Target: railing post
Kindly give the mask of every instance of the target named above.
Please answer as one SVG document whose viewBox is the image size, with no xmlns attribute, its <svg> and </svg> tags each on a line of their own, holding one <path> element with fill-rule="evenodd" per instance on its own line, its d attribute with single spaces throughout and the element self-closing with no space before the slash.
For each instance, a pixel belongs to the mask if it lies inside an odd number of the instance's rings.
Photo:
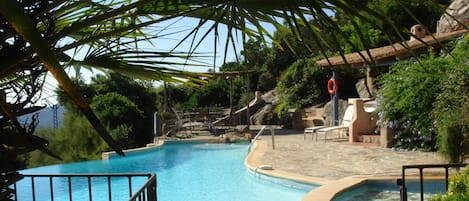
<svg viewBox="0 0 469 201">
<path fill-rule="evenodd" d="M 37 188 L 36 178 L 49 178 L 50 197 L 51 201 L 55 200 L 54 195 L 58 193 L 53 191 L 54 185 L 53 178 L 64 178 L 66 183 L 63 187 L 63 191 L 59 191 L 58 194 L 69 195 L 69 200 L 72 201 L 73 197 L 72 198 L 74 184 L 72 184 L 74 178 L 85 178 L 83 185 L 88 185 L 89 196 L 89 200 L 92 201 L 93 200 L 92 193 L 92 182 L 91 177 L 97 177 L 106 178 L 108 186 L 109 201 L 112 199 L 112 194 L 111 185 L 113 178 L 120 177 L 127 177 L 130 196 L 130 200 L 142 200 L 142 199 L 154 201 L 157 199 L 156 190 L 156 174 L 146 174 L 136 173 L 124 174 L 115 173 L 111 174 L 53 174 L 49 175 L 41 174 L 23 174 L 23 176 L 31 178 L 31 184 L 32 200 L 43 199 L 48 195 L 44 194 L 36 195 Z M 147 180 L 139 190 L 134 192 L 134 195 L 132 195 L 132 177 L 146 177 Z M 18 187 L 17 183 L 13 183 L 14 191 L 14 199 L 18 201 Z"/>
<path fill-rule="evenodd" d="M 445 170 L 445 192 L 449 191 L 448 190 L 448 179 L 449 175 L 448 168 L 450 167 L 446 167 Z"/>
<path fill-rule="evenodd" d="M 92 192 L 91 181 L 91 177 L 89 176 L 87 176 L 88 187 L 89 195 L 89 200 L 92 201 Z"/>
<path fill-rule="evenodd" d="M 32 189 L 32 200 L 35 201 L 36 200 L 35 197 L 35 186 L 34 177 L 31 177 Z"/>
<path fill-rule="evenodd" d="M 424 197 L 424 188 L 423 173 L 423 167 L 421 167 L 419 168 L 420 182 L 420 197 L 421 199 L 419 200 L 423 201 Z"/>
<path fill-rule="evenodd" d="M 54 201 L 54 197 L 53 186 L 53 182 L 52 177 L 49 177 L 50 192 L 51 196 L 51 201 Z"/>
<path fill-rule="evenodd" d="M 112 197 L 111 184 L 111 177 L 109 176 L 107 176 L 108 190 L 109 197 L 109 201 L 112 201 Z"/>
<path fill-rule="evenodd" d="M 402 171 L 402 179 L 397 179 L 396 183 L 400 186 L 400 201 L 407 201 L 407 189 L 405 183 L 405 168 L 403 168 Z"/>
<path fill-rule="evenodd" d="M 463 163 L 465 164 L 433 164 L 411 165 L 406 165 L 402 166 L 402 179 L 397 179 L 397 184 L 401 186 L 400 194 L 401 192 L 400 200 L 403 201 L 407 201 L 407 190 L 405 184 L 405 170 L 408 169 L 419 169 L 420 191 L 420 200 L 423 201 L 424 199 L 424 180 L 423 169 L 428 168 L 444 168 L 445 170 L 445 183 L 446 193 L 448 189 L 449 170 L 447 169 L 452 168 L 459 168 L 467 166 L 467 164 Z"/>
<path fill-rule="evenodd" d="M 407 190 L 405 186 L 404 186 L 402 182 L 403 182 L 402 179 L 397 179 L 397 185 L 401 186 L 400 187 L 400 201 L 407 201 Z"/>
</svg>

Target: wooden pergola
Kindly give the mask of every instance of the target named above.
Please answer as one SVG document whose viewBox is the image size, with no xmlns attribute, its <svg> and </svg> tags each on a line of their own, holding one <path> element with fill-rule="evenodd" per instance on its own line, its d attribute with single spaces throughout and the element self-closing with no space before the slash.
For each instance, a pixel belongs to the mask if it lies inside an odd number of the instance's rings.
<svg viewBox="0 0 469 201">
<path fill-rule="evenodd" d="M 247 70 L 243 71 L 237 71 L 219 72 L 208 72 L 203 74 L 206 74 L 213 77 L 224 77 L 228 78 L 244 76 L 256 73 L 256 71 L 250 70 Z"/>
<path fill-rule="evenodd" d="M 329 68 L 340 69 L 352 67 L 353 68 L 367 68 L 367 78 L 365 84 L 367 85 L 370 95 L 373 90 L 373 86 L 370 74 L 370 67 L 374 66 L 381 67 L 381 66 L 386 67 L 390 66 L 396 62 L 406 60 L 419 54 L 427 52 L 428 47 L 441 48 L 442 44 L 469 32 L 467 29 L 464 29 L 446 33 L 437 33 L 429 35 L 419 39 L 413 39 L 377 48 L 373 48 L 366 51 L 355 52 L 341 56 L 337 56 L 317 61 L 316 63 L 323 68 Z"/>
<path fill-rule="evenodd" d="M 349 67 L 356 68 L 364 68 L 372 65 L 373 64 L 377 66 L 388 65 L 395 63 L 395 62 L 408 59 L 423 52 L 426 52 L 428 47 L 436 47 L 441 46 L 442 43 L 447 42 L 468 32 L 469 30 L 465 29 L 446 33 L 438 33 L 426 36 L 420 39 L 417 39 L 396 43 L 386 46 L 370 49 L 369 52 L 363 51 L 344 55 L 344 57 L 340 56 L 333 57 L 326 59 L 320 60 L 316 62 L 319 66 L 326 68 L 345 68 Z"/>
</svg>

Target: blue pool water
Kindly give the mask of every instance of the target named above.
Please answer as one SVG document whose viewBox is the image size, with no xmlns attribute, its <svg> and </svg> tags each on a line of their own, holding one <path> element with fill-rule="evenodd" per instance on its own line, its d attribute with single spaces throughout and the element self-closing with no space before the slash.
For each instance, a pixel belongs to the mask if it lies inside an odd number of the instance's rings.
<svg viewBox="0 0 469 201">
<path fill-rule="evenodd" d="M 333 201 L 400 201 L 400 188 L 395 181 L 370 181 L 356 187 L 337 196 Z M 424 184 L 424 200 L 429 200 L 433 196 L 438 193 L 445 193 L 445 185 L 443 181 L 425 181 Z M 413 182 L 406 182 L 406 186 L 408 190 L 408 201 L 420 201 L 420 186 L 419 182 L 411 181 Z"/>
<path fill-rule="evenodd" d="M 281 180 L 269 181 L 262 179 L 254 173 L 250 172 L 244 165 L 244 160 L 247 154 L 247 144 L 216 144 L 194 143 L 166 143 L 162 148 L 137 154 L 130 154 L 125 157 L 113 158 L 107 161 L 100 160 L 49 166 L 25 170 L 21 173 L 42 173 L 127 173 L 131 172 L 142 173 L 153 172 L 157 174 L 157 184 L 158 200 L 171 201 L 184 201 L 188 200 L 197 201 L 298 201 L 310 191 L 317 186 L 300 184 L 292 182 L 286 182 Z M 85 179 L 83 179 L 83 184 L 74 185 L 74 189 L 78 187 L 74 192 L 73 196 L 74 200 L 87 200 L 88 192 Z M 107 201 L 107 189 L 106 182 L 103 178 L 103 182 L 98 180 L 98 184 L 93 184 L 93 194 Z M 116 184 L 112 186 L 113 200 L 128 200 L 128 190 L 120 189 L 122 185 Z M 27 185 L 31 181 L 24 181 L 18 185 L 20 200 L 29 200 L 30 193 L 26 190 L 22 191 L 20 186 Z M 48 196 L 48 185 L 39 185 L 39 190 L 36 191 L 37 196 Z M 61 196 L 59 192 L 57 200 L 68 199 L 66 191 Z M 67 188 L 59 183 L 65 181 L 57 181 L 58 185 L 54 189 Z M 139 187 L 143 180 L 141 181 L 133 181 L 135 188 Z M 122 179 L 122 182 L 127 182 L 127 179 Z M 113 179 L 112 183 L 117 183 Z"/>
</svg>

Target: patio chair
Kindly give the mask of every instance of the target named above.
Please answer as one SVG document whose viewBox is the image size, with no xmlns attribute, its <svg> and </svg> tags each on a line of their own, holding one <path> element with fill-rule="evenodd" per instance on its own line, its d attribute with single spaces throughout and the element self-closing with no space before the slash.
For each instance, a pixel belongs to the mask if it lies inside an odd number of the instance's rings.
<svg viewBox="0 0 469 201">
<path fill-rule="evenodd" d="M 306 140 L 306 136 L 309 132 L 311 134 L 311 138 L 312 140 L 316 133 L 316 130 L 323 128 L 325 128 L 329 126 L 325 126 L 323 121 L 318 119 L 313 119 L 314 126 L 305 128 L 304 131 L 304 140 Z M 317 139 L 317 134 L 316 136 L 316 141 Z"/>
<path fill-rule="evenodd" d="M 327 134 L 330 132 L 334 131 L 338 132 L 338 137 L 340 138 L 342 135 L 342 133 L 345 133 L 345 135 L 348 135 L 349 127 L 352 121 L 353 115 L 353 106 L 349 105 L 346 110 L 344 114 L 343 118 L 340 125 L 338 126 L 333 126 L 321 128 L 315 130 L 316 139 L 317 139 L 317 135 L 321 135 L 324 134 L 324 139 L 326 142 L 327 138 Z"/>
<path fill-rule="evenodd" d="M 173 111 L 175 115 L 177 120 L 175 122 L 175 128 L 176 132 L 180 131 L 184 131 L 187 138 L 190 135 L 187 135 L 187 130 L 188 128 L 191 132 L 191 135 L 194 128 L 205 128 L 209 130 L 213 133 L 215 133 L 214 131 L 214 127 L 211 123 L 207 122 L 194 122 L 189 119 L 191 118 L 181 118 L 176 110 L 173 109 L 175 108 L 171 108 Z"/>
</svg>

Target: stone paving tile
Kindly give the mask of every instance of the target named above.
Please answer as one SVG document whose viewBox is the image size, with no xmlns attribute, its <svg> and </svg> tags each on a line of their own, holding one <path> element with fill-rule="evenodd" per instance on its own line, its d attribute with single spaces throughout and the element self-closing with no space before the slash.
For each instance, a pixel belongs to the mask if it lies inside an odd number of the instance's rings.
<svg viewBox="0 0 469 201">
<path fill-rule="evenodd" d="M 263 135 L 258 139 L 268 144 L 265 152 L 261 159 L 261 163 L 271 165 L 276 169 L 312 177 L 333 180 L 355 175 L 384 176 L 401 175 L 401 169 L 402 165 L 420 164 L 439 164 L 447 162 L 438 153 L 432 152 L 410 151 L 395 151 L 391 149 L 371 146 L 366 146 L 348 143 L 346 140 L 339 141 L 333 140 L 328 140 L 324 142 L 323 138 L 317 141 L 313 140 L 308 136 L 305 141 L 302 132 L 297 130 L 296 134 L 279 134 L 275 135 L 275 149 L 272 149 L 272 141 L 270 135 Z M 413 173 L 409 170 L 408 173 Z"/>
</svg>

